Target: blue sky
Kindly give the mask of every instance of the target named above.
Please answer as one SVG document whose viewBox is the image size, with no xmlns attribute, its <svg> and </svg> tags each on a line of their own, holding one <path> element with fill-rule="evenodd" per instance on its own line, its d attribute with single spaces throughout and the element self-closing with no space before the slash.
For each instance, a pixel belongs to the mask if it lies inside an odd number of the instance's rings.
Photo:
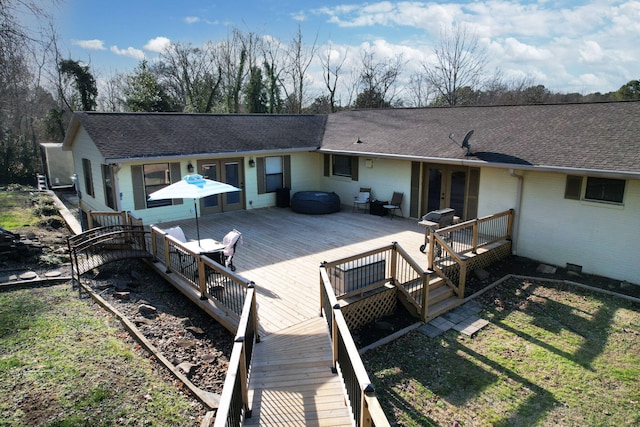
<svg viewBox="0 0 640 427">
<path fill-rule="evenodd" d="M 433 59 L 433 46 L 442 29 L 462 22 L 477 35 L 489 58 L 488 71 L 500 69 L 505 80 L 528 77 L 554 91 L 587 93 L 614 91 L 631 79 L 640 79 L 640 1 L 630 0 L 520 0 L 441 1 L 419 2 L 370 1 L 366 2 L 267 0 L 246 1 L 150 0 L 67 0 L 57 6 L 56 14 L 63 49 L 71 58 L 88 63 L 99 78 L 132 70 L 142 58 L 153 60 L 168 42 L 190 42 L 195 45 L 208 41 L 221 41 L 233 27 L 278 39 L 285 44 L 292 39 L 300 25 L 305 41 L 311 44 L 315 38 L 320 51 L 331 48 L 335 57 L 346 56 L 345 68 L 357 69 L 360 49 L 367 48 L 380 60 L 402 52 L 405 63 L 402 79 L 406 80 L 425 63 Z M 310 68 L 310 88 L 319 95 L 323 86 L 317 60 Z"/>
</svg>

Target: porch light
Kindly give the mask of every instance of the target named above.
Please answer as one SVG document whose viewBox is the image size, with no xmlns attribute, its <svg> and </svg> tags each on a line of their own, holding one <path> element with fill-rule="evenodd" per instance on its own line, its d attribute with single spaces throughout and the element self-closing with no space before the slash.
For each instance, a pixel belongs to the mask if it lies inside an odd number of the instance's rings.
<svg viewBox="0 0 640 427">
<path fill-rule="evenodd" d="M 251 168 L 255 167 L 255 162 L 253 158 L 250 158 L 248 163 L 250 167 L 253 167 Z"/>
<path fill-rule="evenodd" d="M 190 161 L 187 166 L 187 169 L 189 173 L 193 173 L 194 172 L 194 168 L 192 164 L 191 163 Z"/>
</svg>

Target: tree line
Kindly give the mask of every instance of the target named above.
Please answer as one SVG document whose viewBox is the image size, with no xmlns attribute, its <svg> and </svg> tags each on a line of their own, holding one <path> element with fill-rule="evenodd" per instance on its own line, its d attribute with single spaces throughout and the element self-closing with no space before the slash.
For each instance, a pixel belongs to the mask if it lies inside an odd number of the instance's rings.
<svg viewBox="0 0 640 427">
<path fill-rule="evenodd" d="M 504 78 L 500 70 L 488 70 L 487 53 L 479 45 L 477 36 L 461 26 L 443 30 L 433 49 L 433 62 L 420 64 L 419 71 L 407 76 L 402 73 L 408 62 L 402 55 L 379 59 L 373 50 L 338 54 L 332 45 L 321 47 L 315 40 L 305 40 L 300 27 L 288 42 L 233 28 L 223 40 L 211 41 L 199 46 L 186 42 L 173 43 L 153 61 L 142 61 L 133 71 L 102 78 L 100 88 L 90 66 L 61 54 L 54 22 L 35 0 L 1 0 L 0 5 L 0 183 L 32 183 L 36 174 L 44 171 L 39 142 L 61 142 L 73 111 L 301 114 L 306 113 L 329 114 L 348 108 L 436 107 L 470 105 L 503 105 L 602 101 L 640 99 L 640 82 L 633 79 L 614 92 L 582 95 L 554 93 L 530 78 L 510 80 Z M 310 87 L 310 69 L 312 65 L 322 71 L 322 91 Z M 38 28 L 24 28 L 16 16 L 26 11 L 33 16 Z"/>
</svg>

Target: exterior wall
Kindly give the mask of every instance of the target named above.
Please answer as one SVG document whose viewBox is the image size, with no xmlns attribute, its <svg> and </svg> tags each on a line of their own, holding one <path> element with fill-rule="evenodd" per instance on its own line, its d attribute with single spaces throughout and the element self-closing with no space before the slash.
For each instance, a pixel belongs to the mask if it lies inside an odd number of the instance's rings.
<svg viewBox="0 0 640 427">
<path fill-rule="evenodd" d="M 411 162 L 404 160 L 386 159 L 366 157 L 359 157 L 358 181 L 338 176 L 322 177 L 322 186 L 324 191 L 334 191 L 339 195 L 342 205 L 351 209 L 354 198 L 358 194 L 360 187 L 371 188 L 372 198 L 377 200 L 390 201 L 394 191 L 404 193 L 402 205 L 402 212 L 406 218 L 409 214 L 409 210 L 411 183 Z M 320 168 L 319 175 L 323 176 L 322 163 L 324 158 L 320 157 Z M 371 159 L 371 167 L 367 167 L 367 159 Z M 400 211 L 396 211 L 396 215 L 400 215 Z"/>
<path fill-rule="evenodd" d="M 291 195 L 297 191 L 318 190 L 322 173 L 322 156 L 317 153 L 309 152 L 297 152 L 290 154 L 291 158 Z M 257 173 L 257 168 L 248 166 L 248 157 L 245 163 L 245 183 L 246 209 L 253 209 L 271 207 L 276 206 L 276 193 L 258 194 Z M 289 153 L 274 153 L 270 155 L 276 156 L 288 154 Z M 260 157 L 269 156 L 269 154 L 261 154 Z"/>
<path fill-rule="evenodd" d="M 619 205 L 564 199 L 566 175 L 557 173 L 517 172 L 524 176 L 521 208 L 516 207 L 517 180 L 509 176 L 508 172 L 483 168 L 481 175 L 480 199 L 481 203 L 480 216 L 510 208 L 516 209 L 515 251 L 519 255 L 564 268 L 567 263 L 579 265 L 585 273 L 599 275 L 640 284 L 640 266 L 636 256 L 640 234 L 638 214 L 640 210 L 640 180 L 627 180 L 623 207 Z"/>
<path fill-rule="evenodd" d="M 101 166 L 104 160 L 91 139 L 84 129 L 80 126 L 73 145 L 73 160 L 75 173 L 77 174 L 81 196 L 81 208 L 85 211 L 112 211 L 106 206 L 102 176 Z M 84 172 L 82 162 L 83 157 L 91 161 L 91 166 L 94 194 L 93 196 L 88 195 L 85 187 Z"/>
<path fill-rule="evenodd" d="M 131 171 L 131 166 L 144 164 L 146 162 L 140 162 L 123 165 L 117 176 L 117 185 L 120 196 L 121 210 L 130 211 L 137 217 L 143 219 L 145 224 L 155 224 L 195 217 L 194 205 L 192 200 L 184 200 L 183 204 L 146 209 L 135 210 L 133 196 L 133 185 Z M 318 189 L 319 178 L 322 174 L 322 165 L 317 162 L 321 157 L 316 153 L 300 152 L 302 153 L 291 153 L 291 173 L 292 193 L 296 191 Z M 246 203 L 246 209 L 253 209 L 271 207 L 276 205 L 276 193 L 258 194 L 257 178 L 257 167 L 249 167 L 249 159 L 255 156 L 246 156 L 244 163 L 244 196 Z M 182 177 L 188 173 L 187 167 L 188 159 L 181 162 L 181 171 Z M 273 153 L 274 156 L 281 155 L 288 153 Z M 192 160 L 192 164 L 196 162 Z"/>
</svg>

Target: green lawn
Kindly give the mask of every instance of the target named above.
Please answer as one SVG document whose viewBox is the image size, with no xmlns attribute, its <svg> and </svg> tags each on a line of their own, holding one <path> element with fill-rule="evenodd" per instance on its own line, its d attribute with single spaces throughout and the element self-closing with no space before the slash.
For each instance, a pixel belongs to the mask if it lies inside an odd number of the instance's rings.
<svg viewBox="0 0 640 427">
<path fill-rule="evenodd" d="M 487 309 L 479 315 L 492 323 L 471 338 L 451 330 L 438 337 L 430 339 L 416 331 L 390 344 L 365 354 L 364 358 L 382 404 L 391 421 L 403 426 L 451 426 L 456 421 L 461 426 L 597 426 L 610 425 L 623 426 L 640 425 L 640 306 L 615 297 L 546 284 L 529 283 L 512 279 L 485 294 L 481 301 Z"/>
</svg>

